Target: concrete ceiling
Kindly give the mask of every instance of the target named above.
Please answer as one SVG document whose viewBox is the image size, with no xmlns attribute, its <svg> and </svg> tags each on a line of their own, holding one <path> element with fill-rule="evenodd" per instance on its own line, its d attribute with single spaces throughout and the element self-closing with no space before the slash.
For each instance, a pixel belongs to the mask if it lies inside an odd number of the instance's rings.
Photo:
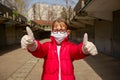
<svg viewBox="0 0 120 80">
<path fill-rule="evenodd" d="M 79 27 L 84 28 L 85 27 L 85 23 L 86 24 L 93 26 L 94 25 L 94 21 L 96 18 L 105 20 L 112 21 L 113 15 L 112 13 L 114 13 L 112 12 L 120 9 L 120 0 L 93 0 L 89 3 L 87 3 L 89 4 L 85 6 L 84 9 L 83 8 L 81 12 L 85 12 L 86 14 L 85 16 L 79 15 L 77 15 L 73 18 L 76 20 L 71 21 L 72 24 L 71 25 L 75 28 L 81 28 Z"/>
<path fill-rule="evenodd" d="M 82 23 L 78 21 L 73 21 L 70 23 L 71 27 L 78 29 L 76 28 L 81 28 L 85 27 L 85 24 Z"/>
<path fill-rule="evenodd" d="M 83 9 L 89 14 L 87 15 L 99 18 L 106 20 L 112 21 L 112 12 L 120 9 L 120 0 L 93 0 Z"/>
</svg>

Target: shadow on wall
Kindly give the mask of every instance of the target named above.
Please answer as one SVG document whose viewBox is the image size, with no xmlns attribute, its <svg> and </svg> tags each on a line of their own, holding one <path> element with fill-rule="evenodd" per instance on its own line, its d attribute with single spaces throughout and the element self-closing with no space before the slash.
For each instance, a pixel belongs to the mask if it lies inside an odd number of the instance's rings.
<svg viewBox="0 0 120 80">
<path fill-rule="evenodd" d="M 105 54 L 101 53 L 97 54 L 99 55 L 93 56 L 89 56 L 84 59 L 91 68 L 103 79 L 101 80 L 120 80 L 120 59 L 115 58 Z M 78 37 L 76 37 L 75 36 L 74 41 L 71 37 L 70 40 L 71 41 L 75 43 L 78 44 L 80 43 L 80 39 L 79 42 L 76 38 Z M 92 41 L 94 44 L 94 39 L 91 37 L 89 37 L 89 41 Z M 82 38 L 81 39 L 82 41 Z"/>
<path fill-rule="evenodd" d="M 6 45 L 0 48 L 0 56 L 1 56 L 6 53 L 12 51 L 16 49 L 21 48 L 21 44 L 20 43 L 16 43 L 18 44 Z M 40 32 L 35 32 L 35 39 L 40 40 L 47 38 L 51 37 L 50 36 L 50 31 L 45 31 L 47 32 L 43 31 L 38 31 Z M 19 42 L 20 42 L 20 41 L 19 40 Z"/>
<path fill-rule="evenodd" d="M 14 44 L 12 45 L 8 45 L 4 46 L 1 48 L 0 49 L 0 56 L 1 56 L 8 52 L 12 51 L 21 47 L 21 45 L 19 44 Z"/>
<path fill-rule="evenodd" d="M 50 31 L 38 31 L 34 32 L 35 39 L 39 40 L 47 38 L 51 37 L 50 36 Z"/>
</svg>

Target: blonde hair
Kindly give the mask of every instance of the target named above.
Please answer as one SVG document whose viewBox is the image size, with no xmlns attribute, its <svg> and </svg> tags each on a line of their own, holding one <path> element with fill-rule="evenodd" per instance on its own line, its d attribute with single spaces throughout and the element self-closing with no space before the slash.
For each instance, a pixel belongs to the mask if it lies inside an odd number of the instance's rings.
<svg viewBox="0 0 120 80">
<path fill-rule="evenodd" d="M 64 19 L 59 18 L 55 20 L 52 24 L 52 31 L 53 29 L 56 25 L 56 23 L 60 24 L 61 27 L 65 27 L 68 31 L 69 27 L 69 25 L 67 23 Z"/>
</svg>

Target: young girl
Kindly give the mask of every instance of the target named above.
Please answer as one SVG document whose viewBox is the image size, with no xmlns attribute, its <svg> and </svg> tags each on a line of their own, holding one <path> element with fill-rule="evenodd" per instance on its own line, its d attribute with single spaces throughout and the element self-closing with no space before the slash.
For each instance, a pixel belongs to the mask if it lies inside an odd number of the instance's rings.
<svg viewBox="0 0 120 80">
<path fill-rule="evenodd" d="M 83 42 L 78 45 L 77 45 L 73 43 L 68 41 L 68 36 L 69 32 L 67 23 L 63 20 L 62 19 L 58 19 L 53 22 L 51 34 L 50 38 L 51 40 L 50 42 L 46 42 L 42 44 L 38 41 L 34 39 L 34 36 L 32 32 L 29 27 L 26 28 L 28 35 L 23 36 L 21 40 L 21 44 L 22 48 L 27 48 L 28 51 L 34 56 L 40 58 L 44 58 L 43 72 L 41 80 L 75 80 L 74 74 L 73 61 L 76 60 L 82 59 L 91 54 L 91 55 L 95 55 L 97 54 L 97 50 L 95 46 L 92 42 L 89 42 L 87 38 L 87 34 L 84 35 Z"/>
</svg>

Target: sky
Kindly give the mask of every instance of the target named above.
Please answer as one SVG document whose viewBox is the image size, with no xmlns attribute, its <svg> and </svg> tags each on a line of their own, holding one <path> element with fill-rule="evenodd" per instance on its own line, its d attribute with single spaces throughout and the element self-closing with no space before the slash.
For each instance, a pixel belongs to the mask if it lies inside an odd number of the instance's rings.
<svg viewBox="0 0 120 80">
<path fill-rule="evenodd" d="M 30 6 L 28 7 L 30 7 L 35 3 L 37 2 L 46 3 L 50 5 L 55 4 L 57 4 L 65 6 L 66 5 L 66 1 L 65 3 L 66 0 L 30 0 Z M 75 6 L 78 1 L 79 0 L 68 0 L 69 2 L 68 1 L 69 5 L 71 5 L 73 8 Z M 72 2 L 69 1 L 74 1 L 74 3 Z"/>
</svg>

